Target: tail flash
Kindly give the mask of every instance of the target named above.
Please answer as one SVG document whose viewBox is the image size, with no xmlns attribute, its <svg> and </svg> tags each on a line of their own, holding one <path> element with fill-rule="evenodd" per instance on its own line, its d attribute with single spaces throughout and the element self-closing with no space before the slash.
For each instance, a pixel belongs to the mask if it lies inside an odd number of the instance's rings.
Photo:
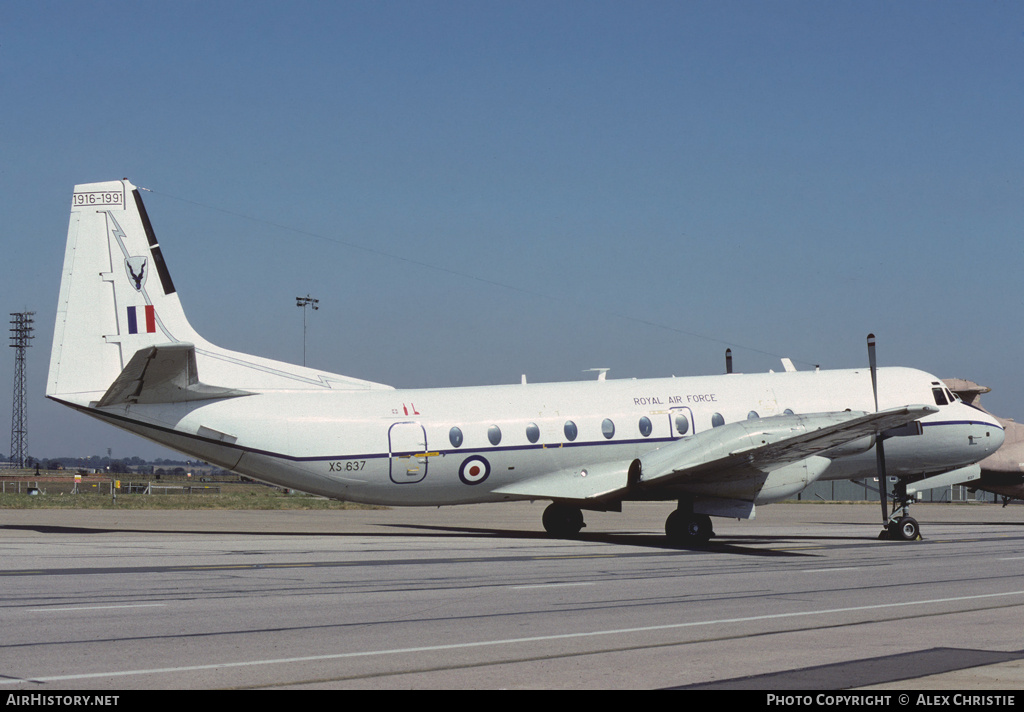
<svg viewBox="0 0 1024 712">
<path fill-rule="evenodd" d="M 84 406 L 110 403 L 109 390 L 140 351 L 176 354 L 181 349 L 165 347 L 180 345 L 192 347 L 202 381 L 224 388 L 371 388 L 387 386 L 221 349 L 205 340 L 195 332 L 186 318 L 138 189 L 126 180 L 78 185 L 74 189 L 47 386 L 47 396 Z M 195 383 L 196 373 L 189 373 L 186 382 Z"/>
</svg>

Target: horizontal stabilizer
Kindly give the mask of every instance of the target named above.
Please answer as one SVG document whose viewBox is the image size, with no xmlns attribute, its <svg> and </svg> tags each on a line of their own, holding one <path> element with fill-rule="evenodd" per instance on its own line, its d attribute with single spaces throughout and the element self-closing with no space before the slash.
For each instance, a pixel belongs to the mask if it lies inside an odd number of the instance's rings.
<svg viewBox="0 0 1024 712">
<path fill-rule="evenodd" d="M 100 407 L 134 404 L 176 403 L 235 397 L 251 394 L 242 390 L 217 387 L 201 383 L 198 378 L 194 345 L 186 343 L 171 343 L 139 349 L 96 405 Z"/>
</svg>

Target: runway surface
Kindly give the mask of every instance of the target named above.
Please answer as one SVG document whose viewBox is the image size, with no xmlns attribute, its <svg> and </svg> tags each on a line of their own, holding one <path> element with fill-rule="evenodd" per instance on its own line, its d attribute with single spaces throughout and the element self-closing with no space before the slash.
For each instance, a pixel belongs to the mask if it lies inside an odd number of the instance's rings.
<svg viewBox="0 0 1024 712">
<path fill-rule="evenodd" d="M 705 549 L 668 548 L 661 533 L 671 505 L 628 502 L 622 514 L 587 514 L 588 527 L 577 541 L 551 540 L 541 532 L 542 502 L 453 508 L 318 512 L 0 510 L 0 691 L 238 688 L 648 688 L 794 690 L 880 689 L 1021 690 L 1024 682 L 1024 505 L 917 505 L 924 541 L 879 542 L 878 505 L 774 505 L 760 509 L 754 521 L 714 520 L 718 537 Z"/>
</svg>

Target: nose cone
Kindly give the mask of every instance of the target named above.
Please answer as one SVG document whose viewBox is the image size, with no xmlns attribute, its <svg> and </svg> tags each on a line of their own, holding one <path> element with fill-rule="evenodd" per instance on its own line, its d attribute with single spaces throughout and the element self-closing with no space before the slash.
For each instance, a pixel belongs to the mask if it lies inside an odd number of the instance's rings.
<svg viewBox="0 0 1024 712">
<path fill-rule="evenodd" d="M 977 458 L 976 462 L 995 453 L 1005 442 L 1006 434 L 1003 426 L 998 419 L 986 412 L 965 404 L 958 404 L 965 412 L 965 419 L 969 428 L 968 436 L 972 446 L 980 446 L 984 450 L 983 457 Z"/>
<path fill-rule="evenodd" d="M 1005 443 L 1006 437 L 1006 432 L 1002 425 L 994 418 L 991 418 L 991 426 L 998 429 L 996 433 L 993 434 L 996 450 Z"/>
</svg>

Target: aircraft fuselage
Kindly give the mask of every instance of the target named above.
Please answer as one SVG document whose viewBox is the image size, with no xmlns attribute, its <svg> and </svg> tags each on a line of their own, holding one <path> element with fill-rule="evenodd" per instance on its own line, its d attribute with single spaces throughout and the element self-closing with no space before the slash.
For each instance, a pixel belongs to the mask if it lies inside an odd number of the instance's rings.
<svg viewBox="0 0 1024 712">
<path fill-rule="evenodd" d="M 604 462 L 629 460 L 722 423 L 780 415 L 788 410 L 800 414 L 848 410 L 872 412 L 874 405 L 868 369 L 573 382 L 407 390 L 275 390 L 196 404 L 169 403 L 88 410 L 91 414 L 180 451 L 261 480 L 335 498 L 383 505 L 441 505 L 514 499 L 495 490 L 516 481 L 555 471 L 589 468 Z M 887 470 L 890 475 L 919 475 L 950 470 L 978 460 L 981 452 L 998 447 L 1002 433 L 980 413 L 956 400 L 921 421 L 920 434 L 886 439 Z M 901 403 L 931 403 L 938 378 L 912 368 L 879 369 L 880 408 Z M 845 479 L 875 475 L 876 461 L 870 437 L 827 455 L 833 460 L 820 479 Z M 687 486 L 681 485 L 639 498 L 668 499 L 687 495 Z"/>
</svg>

